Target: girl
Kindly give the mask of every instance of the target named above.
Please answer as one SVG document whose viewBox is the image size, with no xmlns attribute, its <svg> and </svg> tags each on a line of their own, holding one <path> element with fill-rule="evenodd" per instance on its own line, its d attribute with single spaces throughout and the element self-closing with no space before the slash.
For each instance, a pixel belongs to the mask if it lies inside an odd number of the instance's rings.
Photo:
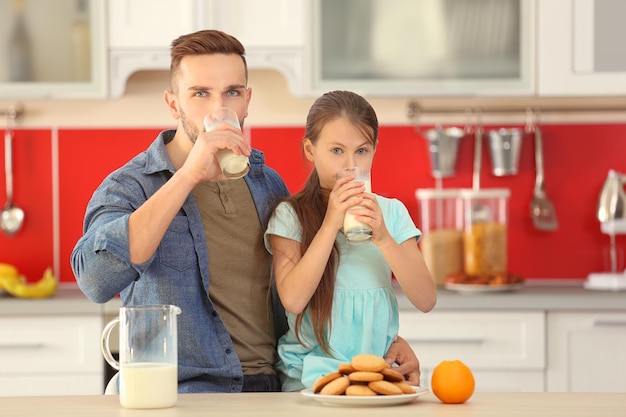
<svg viewBox="0 0 626 417">
<path fill-rule="evenodd" d="M 318 98 L 309 111 L 302 147 L 305 156 L 314 166 L 303 190 L 277 206 L 269 223 L 265 236 L 266 247 L 273 255 L 273 265 L 278 293 L 287 312 L 289 330 L 278 342 L 279 361 L 277 366 L 285 392 L 311 387 L 320 376 L 337 370 L 338 364 L 349 362 L 355 354 L 370 353 L 383 356 L 395 339 L 398 331 L 398 306 L 392 286 L 392 273 L 411 302 L 422 312 L 430 311 L 436 303 L 436 286 L 416 245 L 421 234 L 412 221 L 406 208 L 400 201 L 366 193 L 363 182 L 350 182 L 355 175 L 336 180 L 337 171 L 352 167 L 371 168 L 377 144 L 378 123 L 375 111 L 363 97 L 349 91 L 331 91 Z M 359 245 L 349 245 L 341 231 L 344 216 L 347 210 L 372 228 L 372 241 Z"/>
</svg>

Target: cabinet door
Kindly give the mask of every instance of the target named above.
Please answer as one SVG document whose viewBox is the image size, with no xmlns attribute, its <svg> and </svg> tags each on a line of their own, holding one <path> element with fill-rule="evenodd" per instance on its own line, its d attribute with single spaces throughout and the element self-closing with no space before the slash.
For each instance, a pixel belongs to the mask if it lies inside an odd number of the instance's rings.
<svg viewBox="0 0 626 417">
<path fill-rule="evenodd" d="M 312 38 L 308 43 L 310 47 L 311 87 L 316 94 L 335 88 L 350 89 L 369 95 L 432 95 L 436 96 L 455 95 L 526 95 L 534 93 L 534 1 L 524 0 L 477 1 L 455 0 L 373 0 L 365 2 L 358 0 L 314 0 Z"/>
<path fill-rule="evenodd" d="M 622 95 L 626 94 L 626 54 L 621 44 L 626 37 L 626 28 L 623 24 L 623 18 L 626 13 L 626 2 L 615 0 L 552 0 L 538 2 L 538 93 L 543 96 Z"/>
<path fill-rule="evenodd" d="M 304 42 L 305 27 L 304 10 L 304 0 L 207 0 L 207 9 L 204 16 L 205 26 L 222 30 L 238 38 L 247 49 L 254 50 L 258 48 L 279 48 L 302 47 Z"/>
<path fill-rule="evenodd" d="M 44 0 L 9 0 L 0 2 L 0 99 L 47 99 L 102 98 L 106 97 L 106 66 L 105 3 L 97 0 L 57 0 L 53 2 Z"/>
<path fill-rule="evenodd" d="M 163 50 L 169 50 L 170 43 L 178 36 L 191 32 L 196 29 L 194 0 L 186 0 L 173 1 L 165 0 L 108 0 L 109 31 L 109 48 L 114 49 L 131 49 L 140 50 L 148 48 L 155 48 Z"/>
<path fill-rule="evenodd" d="M 170 46 L 172 41 L 181 35 L 193 32 L 200 27 L 200 20 L 197 15 L 202 6 L 199 0 L 182 0 L 178 1 L 158 0 L 108 0 L 109 28 L 109 97 L 114 98 L 122 96 L 125 90 L 127 80 L 134 72 L 142 70 L 168 70 L 170 66 Z"/>
<path fill-rule="evenodd" d="M 310 10 L 310 0 L 199 0 L 205 9 L 200 13 L 203 18 L 203 26 L 222 30 L 238 38 L 246 49 L 246 57 L 249 69 L 274 69 L 279 71 L 285 78 L 292 93 L 297 96 L 304 96 L 306 89 L 303 84 L 304 71 L 305 40 L 309 32 L 310 18 L 306 15 Z"/>
<path fill-rule="evenodd" d="M 103 361 L 100 349 L 100 334 L 102 327 L 102 321 L 100 316 L 63 316 L 45 317 L 34 316 L 30 317 L 0 317 L 0 332 L 3 336 L 0 342 L 0 375 L 20 374 L 22 373 L 37 374 L 95 372 L 103 372 Z"/>
<path fill-rule="evenodd" d="M 545 317 L 543 311 L 529 312 L 504 312 L 500 311 L 478 312 L 437 311 L 426 314 L 400 311 L 400 335 L 409 342 L 419 359 L 424 375 L 422 383 L 428 385 L 431 373 L 435 366 L 444 360 L 459 359 L 468 365 L 474 374 L 478 391 L 544 391 L 545 347 Z"/>
<path fill-rule="evenodd" d="M 53 375 L 12 375 L 9 377 L 0 376 L 0 396 L 46 396 L 69 395 L 100 395 L 104 393 L 103 380 L 102 375 L 97 373 L 69 375 L 66 372 Z"/>
<path fill-rule="evenodd" d="M 13 395 L 58 395 L 99 394 L 103 393 L 104 374 L 104 363 L 100 349 L 100 335 L 103 321 L 99 315 L 85 316 L 59 316 L 24 316 L 0 317 L 0 380 L 0 396 Z"/>
<path fill-rule="evenodd" d="M 600 313 L 548 313 L 548 358 L 547 387 L 549 391 L 582 392 L 622 392 L 626 391 L 626 322 L 626 314 Z"/>
</svg>

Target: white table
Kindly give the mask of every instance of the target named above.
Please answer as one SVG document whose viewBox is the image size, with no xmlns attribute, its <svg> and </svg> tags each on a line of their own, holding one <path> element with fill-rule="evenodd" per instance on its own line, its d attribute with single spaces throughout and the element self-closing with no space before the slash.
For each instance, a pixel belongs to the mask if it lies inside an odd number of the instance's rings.
<svg viewBox="0 0 626 417">
<path fill-rule="evenodd" d="M 466 404 L 450 405 L 441 403 L 432 393 L 428 393 L 407 404 L 382 407 L 344 407 L 323 405 L 298 393 L 256 393 L 252 394 L 180 394 L 177 407 L 154 410 L 134 410 L 121 408 L 117 396 L 27 397 L 0 397 L 0 414 L 4 417 L 34 416 L 57 417 L 83 417 L 148 416 L 152 417 L 169 416 L 197 417 L 218 416 L 284 417 L 317 417 L 321 416 L 362 417 L 387 415 L 395 417 L 416 417 L 421 416 L 456 417 L 623 417 L 626 413 L 626 393 L 475 393 Z"/>
</svg>

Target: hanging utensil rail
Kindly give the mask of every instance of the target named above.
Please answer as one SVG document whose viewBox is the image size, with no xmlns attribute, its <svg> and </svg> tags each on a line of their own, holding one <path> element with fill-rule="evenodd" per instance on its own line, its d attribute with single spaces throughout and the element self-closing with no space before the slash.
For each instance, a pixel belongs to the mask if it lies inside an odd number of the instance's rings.
<svg viewBox="0 0 626 417">
<path fill-rule="evenodd" d="M 409 101 L 407 108 L 407 116 L 419 130 L 419 117 L 426 114 L 437 114 L 446 115 L 458 113 L 466 115 L 480 113 L 484 116 L 491 114 L 519 114 L 524 116 L 528 114 L 529 110 L 535 112 L 539 112 L 544 115 L 548 113 L 622 113 L 626 114 L 626 104 L 622 105 L 594 105 L 590 107 L 558 106 L 529 104 L 527 105 L 502 105 L 492 104 L 486 105 L 448 106 L 430 106 L 426 107 L 421 105 L 415 101 Z"/>
<path fill-rule="evenodd" d="M 5 117 L 8 121 L 10 120 L 14 122 L 22 116 L 24 112 L 24 110 L 23 106 L 19 103 L 12 105 L 5 109 L 0 109 L 0 117 Z"/>
</svg>

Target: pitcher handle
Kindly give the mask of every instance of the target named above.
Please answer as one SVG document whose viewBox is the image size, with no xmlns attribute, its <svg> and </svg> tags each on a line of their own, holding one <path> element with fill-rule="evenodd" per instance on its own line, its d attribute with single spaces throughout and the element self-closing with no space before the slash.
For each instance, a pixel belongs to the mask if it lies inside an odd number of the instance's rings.
<svg viewBox="0 0 626 417">
<path fill-rule="evenodd" d="M 120 370 L 119 362 L 114 358 L 111 352 L 109 340 L 112 329 L 119 323 L 119 317 L 116 317 L 107 324 L 103 330 L 101 340 L 101 347 L 102 353 L 105 359 L 111 367 L 118 371 Z"/>
</svg>

